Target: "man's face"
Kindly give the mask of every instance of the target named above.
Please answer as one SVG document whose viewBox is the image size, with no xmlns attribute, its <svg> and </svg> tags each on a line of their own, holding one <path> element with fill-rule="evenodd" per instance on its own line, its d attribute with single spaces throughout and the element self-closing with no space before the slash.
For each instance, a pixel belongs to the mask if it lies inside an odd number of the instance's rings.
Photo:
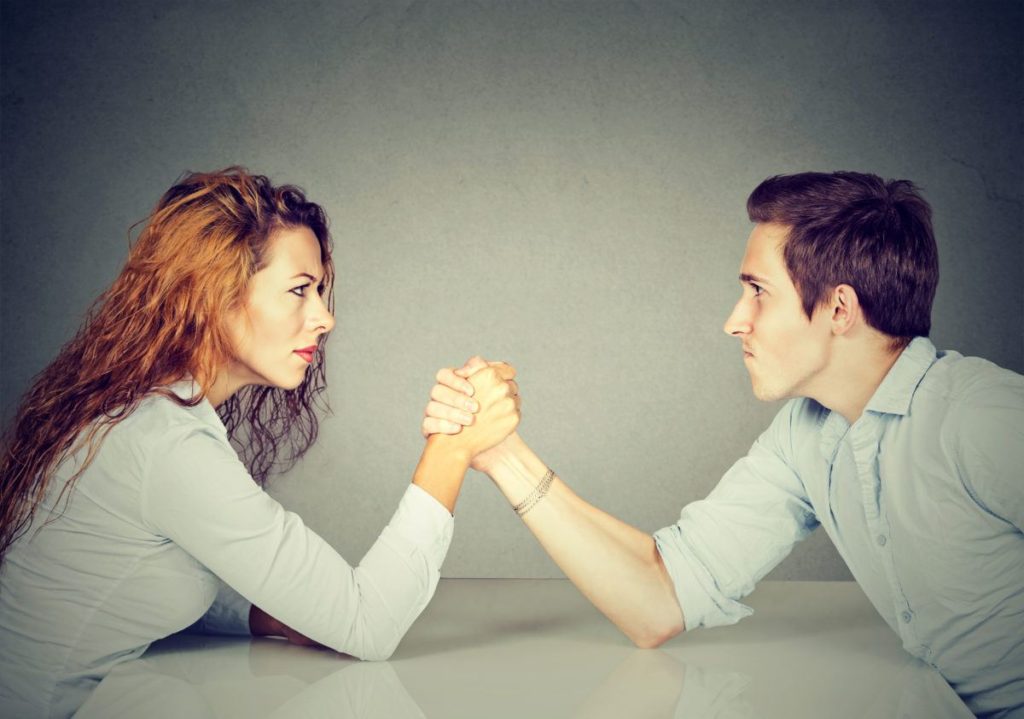
<svg viewBox="0 0 1024 719">
<path fill-rule="evenodd" d="M 763 400 L 773 400 L 797 396 L 812 396 L 829 362 L 832 335 L 828 308 L 816 309 L 810 321 L 804 312 L 801 300 L 785 266 L 782 251 L 789 230 L 788 226 L 771 223 L 758 223 L 751 233 L 740 270 L 741 296 L 724 326 L 724 332 L 741 339 L 745 364 L 750 375 L 755 396 Z"/>
</svg>

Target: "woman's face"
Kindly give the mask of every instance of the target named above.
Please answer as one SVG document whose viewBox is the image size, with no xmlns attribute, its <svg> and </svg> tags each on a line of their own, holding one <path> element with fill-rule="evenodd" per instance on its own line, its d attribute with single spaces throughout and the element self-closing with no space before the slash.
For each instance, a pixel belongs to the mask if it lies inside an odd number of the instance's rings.
<svg viewBox="0 0 1024 719">
<path fill-rule="evenodd" d="M 236 356 L 218 382 L 225 399 L 243 386 L 251 384 L 270 385 L 291 390 L 300 385 L 317 349 L 317 337 L 333 328 L 334 320 L 322 296 L 324 276 L 319 242 L 308 227 L 278 229 L 269 240 L 268 263 L 250 279 L 245 307 L 229 316 L 229 327 Z"/>
</svg>

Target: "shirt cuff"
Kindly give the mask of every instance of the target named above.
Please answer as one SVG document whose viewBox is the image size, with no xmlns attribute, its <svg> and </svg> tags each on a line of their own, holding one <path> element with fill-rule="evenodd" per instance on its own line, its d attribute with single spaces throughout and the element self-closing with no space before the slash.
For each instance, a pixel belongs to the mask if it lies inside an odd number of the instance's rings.
<svg viewBox="0 0 1024 719">
<path fill-rule="evenodd" d="M 205 634 L 224 635 L 250 635 L 249 618 L 251 603 L 224 582 L 219 580 L 218 592 L 213 604 L 195 626 L 195 630 Z"/>
<path fill-rule="evenodd" d="M 677 598 L 682 611 L 686 630 L 707 627 L 730 625 L 753 613 L 753 609 L 723 594 L 714 578 L 705 566 L 695 559 L 692 552 L 687 551 L 686 542 L 678 525 L 672 525 L 657 531 L 653 536 L 660 555 L 673 582 Z"/>
<path fill-rule="evenodd" d="M 417 485 L 410 484 L 403 496 L 388 526 L 390 531 L 418 548 L 436 567 L 440 568 L 447 554 L 453 535 L 454 519 L 447 509 L 430 494 Z"/>
</svg>

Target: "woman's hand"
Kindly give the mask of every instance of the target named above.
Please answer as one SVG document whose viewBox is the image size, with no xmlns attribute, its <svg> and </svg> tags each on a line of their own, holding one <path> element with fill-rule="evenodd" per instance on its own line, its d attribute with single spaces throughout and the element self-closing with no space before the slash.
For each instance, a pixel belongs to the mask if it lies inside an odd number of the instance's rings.
<svg viewBox="0 0 1024 719">
<path fill-rule="evenodd" d="M 474 358 L 472 373 L 464 367 L 462 372 L 472 387 L 472 397 L 477 406 L 477 411 L 469 417 L 455 417 L 460 421 L 442 420 L 459 426 L 451 433 L 435 433 L 429 440 L 435 444 L 464 455 L 467 461 L 498 444 L 514 431 L 519 421 L 518 387 L 514 381 L 515 369 L 509 365 L 499 362 L 486 363 L 481 358 Z M 443 412 L 451 416 L 455 408 L 448 404 L 440 408 L 437 395 L 450 401 L 464 402 L 465 393 L 454 391 L 449 384 L 444 386 L 451 394 L 432 391 L 432 400 L 428 408 L 433 404 L 435 412 Z M 424 421 L 424 431 L 427 431 L 428 416 Z M 469 423 L 463 423 L 461 419 L 469 419 Z M 445 379 L 452 380 L 446 373 Z M 459 376 L 452 370 L 452 376 Z"/>
<path fill-rule="evenodd" d="M 465 378 L 488 366 L 507 366 L 499 362 L 489 362 L 478 356 L 468 359 L 462 369 L 444 368 L 437 373 L 437 383 L 431 391 L 431 400 L 427 406 L 421 430 L 426 438 L 436 433 L 457 434 L 465 427 L 473 423 L 475 407 L 466 406 L 472 399 L 467 389 L 472 387 Z M 469 465 L 475 470 L 488 473 L 492 466 L 499 460 L 511 441 L 519 436 L 514 432 L 496 446 L 472 457 Z M 517 410 L 521 410 L 521 399 L 518 393 L 518 385 L 512 380 L 508 380 L 513 390 Z"/>
<path fill-rule="evenodd" d="M 473 397 L 475 391 L 473 385 L 467 378 L 487 366 L 498 368 L 504 372 L 503 377 L 509 384 L 518 409 L 520 405 L 518 386 L 512 378 L 516 371 L 504 362 L 488 362 L 478 356 L 469 359 L 462 368 L 444 368 L 438 371 L 435 384 L 430 393 L 430 400 L 426 407 L 421 425 L 421 432 L 426 439 L 435 434 L 459 434 L 464 426 L 472 425 L 479 410 L 479 404 Z M 510 375 L 504 368 L 511 370 Z"/>
<path fill-rule="evenodd" d="M 478 357 L 471 360 L 471 368 L 441 370 L 437 375 L 438 385 L 433 388 L 422 428 L 424 435 L 428 437 L 424 450 L 413 476 L 413 483 L 430 494 L 452 513 L 467 470 L 471 466 L 475 466 L 475 458 L 501 442 L 515 430 L 519 421 L 518 387 L 514 381 L 515 369 L 502 362 L 487 363 Z"/>
</svg>

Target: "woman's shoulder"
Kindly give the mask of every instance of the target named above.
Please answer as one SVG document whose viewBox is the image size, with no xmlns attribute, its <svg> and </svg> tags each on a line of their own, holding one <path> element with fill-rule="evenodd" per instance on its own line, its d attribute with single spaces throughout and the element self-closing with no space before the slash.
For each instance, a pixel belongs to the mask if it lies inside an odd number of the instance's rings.
<svg viewBox="0 0 1024 719">
<path fill-rule="evenodd" d="M 180 382 L 168 386 L 152 388 L 129 415 L 110 432 L 121 439 L 150 445 L 179 440 L 184 437 L 199 433 L 212 436 L 227 443 L 227 432 L 216 411 L 208 400 L 204 399 L 194 405 L 188 404 L 195 395 L 190 386 L 191 382 Z"/>
</svg>

